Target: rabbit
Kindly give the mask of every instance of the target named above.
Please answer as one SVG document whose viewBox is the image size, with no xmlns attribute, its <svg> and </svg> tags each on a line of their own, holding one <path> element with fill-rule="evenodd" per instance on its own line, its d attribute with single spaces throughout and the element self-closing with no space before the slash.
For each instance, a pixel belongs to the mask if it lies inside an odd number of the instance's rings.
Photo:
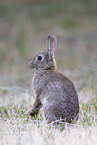
<svg viewBox="0 0 97 145">
<path fill-rule="evenodd" d="M 54 54 L 56 48 L 57 42 L 56 36 L 48 36 L 47 39 L 47 44 L 48 48 L 47 52 L 42 53 L 37 55 L 33 58 L 29 64 L 31 70 L 32 69 L 34 72 L 35 70 L 32 83 L 34 91 L 35 97 L 35 101 L 30 111 L 28 111 L 28 115 L 33 116 L 35 116 L 39 111 L 41 107 L 41 111 L 44 118 L 47 122 L 53 122 L 57 120 L 61 120 L 65 122 L 72 123 L 72 121 L 74 121 L 78 119 L 79 109 L 79 105 L 78 96 L 75 88 L 74 85 L 71 80 L 66 77 L 65 75 L 60 72 L 56 70 L 56 62 Z"/>
</svg>

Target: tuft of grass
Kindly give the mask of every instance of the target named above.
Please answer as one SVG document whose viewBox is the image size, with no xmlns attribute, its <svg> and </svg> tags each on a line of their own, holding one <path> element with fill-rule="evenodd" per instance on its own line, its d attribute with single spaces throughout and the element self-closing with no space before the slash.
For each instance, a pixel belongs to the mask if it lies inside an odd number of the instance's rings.
<svg viewBox="0 0 97 145">
<path fill-rule="evenodd" d="M 23 115 L 25 118 L 25 112 L 27 112 L 27 108 L 24 108 L 26 107 L 22 104 L 20 105 L 16 104 L 18 105 L 13 104 L 15 105 L 11 104 L 8 104 L 4 106 L 2 105 L 0 108 L 0 116 L 2 120 L 5 119 L 3 120 L 7 119 L 11 119 L 13 117 L 17 119 L 19 117 L 20 119 Z"/>
<path fill-rule="evenodd" d="M 83 101 L 80 102 L 80 112 L 79 119 L 81 124 L 85 127 L 93 126 L 93 124 L 97 124 L 97 97 L 93 97 L 94 95 L 95 94 L 91 94 L 92 96 L 92 98 L 88 99 L 89 100 L 85 102 Z"/>
<path fill-rule="evenodd" d="M 92 99 L 92 104 L 94 108 L 95 113 L 97 114 L 97 97 Z"/>
</svg>

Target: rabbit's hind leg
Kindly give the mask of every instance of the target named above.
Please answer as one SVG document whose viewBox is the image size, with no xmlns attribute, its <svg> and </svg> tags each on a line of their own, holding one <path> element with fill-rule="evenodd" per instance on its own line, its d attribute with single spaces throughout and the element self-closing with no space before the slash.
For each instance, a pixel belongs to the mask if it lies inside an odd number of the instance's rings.
<svg viewBox="0 0 97 145">
<path fill-rule="evenodd" d="M 42 113 L 42 115 L 45 120 L 49 123 L 53 122 L 57 120 L 57 118 L 54 113 L 54 111 L 53 113 L 51 108 L 48 108 L 44 107 L 46 108 L 42 107 L 42 111 L 41 109 Z"/>
</svg>

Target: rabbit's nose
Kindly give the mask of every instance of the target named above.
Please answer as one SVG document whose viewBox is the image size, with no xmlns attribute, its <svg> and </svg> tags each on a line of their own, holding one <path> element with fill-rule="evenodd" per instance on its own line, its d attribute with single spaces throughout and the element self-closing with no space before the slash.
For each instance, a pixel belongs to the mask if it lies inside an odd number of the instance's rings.
<svg viewBox="0 0 97 145">
<path fill-rule="evenodd" d="M 30 61 L 28 65 L 29 65 L 30 69 L 32 69 L 32 61 Z"/>
</svg>

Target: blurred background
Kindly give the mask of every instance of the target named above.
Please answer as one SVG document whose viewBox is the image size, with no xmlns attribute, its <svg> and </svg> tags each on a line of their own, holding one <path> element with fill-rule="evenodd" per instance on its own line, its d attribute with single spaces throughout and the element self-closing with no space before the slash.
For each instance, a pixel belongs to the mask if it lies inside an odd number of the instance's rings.
<svg viewBox="0 0 97 145">
<path fill-rule="evenodd" d="M 8 92 L 7 88 L 11 88 L 15 87 L 16 90 L 17 86 L 21 90 L 31 90 L 31 84 L 33 73 L 29 68 L 28 64 L 31 59 L 38 53 L 46 51 L 47 48 L 46 43 L 46 39 L 48 35 L 53 35 L 57 36 L 58 44 L 55 54 L 57 63 L 57 69 L 61 71 L 65 74 L 71 79 L 72 79 L 78 91 L 85 89 L 89 89 L 90 88 L 97 93 L 97 0 L 48 0 L 50 1 L 42 0 L 0 0 L 0 95 L 3 96 Z"/>
</svg>

